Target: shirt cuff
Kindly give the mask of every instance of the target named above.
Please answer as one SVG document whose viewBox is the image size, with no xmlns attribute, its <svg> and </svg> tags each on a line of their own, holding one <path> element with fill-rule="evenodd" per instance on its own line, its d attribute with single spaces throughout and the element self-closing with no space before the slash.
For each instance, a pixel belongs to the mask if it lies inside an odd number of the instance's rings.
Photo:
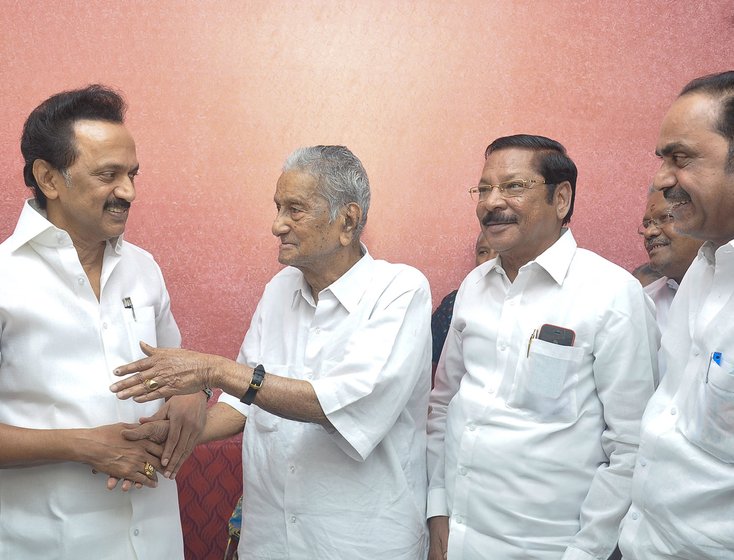
<svg viewBox="0 0 734 560">
<path fill-rule="evenodd" d="M 220 395 L 217 402 L 226 404 L 230 406 L 239 412 L 246 417 L 249 415 L 250 406 L 243 403 L 236 397 L 223 392 Z"/>
<path fill-rule="evenodd" d="M 430 490 L 429 489 L 427 501 L 427 519 L 437 516 L 449 516 L 447 501 L 446 490 L 443 488 L 435 488 Z"/>
</svg>

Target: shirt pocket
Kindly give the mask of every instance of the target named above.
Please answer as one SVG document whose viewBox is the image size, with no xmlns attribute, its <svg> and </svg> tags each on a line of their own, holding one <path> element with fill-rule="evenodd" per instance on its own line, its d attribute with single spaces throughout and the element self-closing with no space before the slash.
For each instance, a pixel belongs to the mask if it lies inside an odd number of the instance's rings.
<svg viewBox="0 0 734 560">
<path fill-rule="evenodd" d="M 153 306 L 144 306 L 146 307 L 135 308 L 134 312 L 130 309 L 125 309 L 124 320 L 131 356 L 131 361 L 139 360 L 146 357 L 140 348 L 140 341 L 143 341 L 152 346 L 157 346 L 157 339 L 155 311 Z"/>
<path fill-rule="evenodd" d="M 727 463 L 734 463 L 734 363 L 722 361 L 721 366 L 711 359 L 709 366 L 707 381 L 696 383 L 694 390 L 690 391 L 684 402 L 679 426 L 682 433 L 690 442 L 706 452 Z"/>
<path fill-rule="evenodd" d="M 541 421 L 571 421 L 576 419 L 578 412 L 576 391 L 578 380 L 578 374 L 584 355 L 584 348 L 558 345 L 543 340 L 533 339 L 527 359 L 521 359 L 517 369 L 508 404 L 512 407 L 525 410 L 532 416 Z"/>
</svg>

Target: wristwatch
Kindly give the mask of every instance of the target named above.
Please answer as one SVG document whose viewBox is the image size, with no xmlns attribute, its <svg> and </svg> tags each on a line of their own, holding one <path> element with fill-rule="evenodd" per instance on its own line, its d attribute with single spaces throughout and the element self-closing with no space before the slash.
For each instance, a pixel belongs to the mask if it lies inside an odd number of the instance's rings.
<svg viewBox="0 0 734 560">
<path fill-rule="evenodd" d="M 264 381 L 265 371 L 263 365 L 259 364 L 254 368 L 251 381 L 248 389 L 244 396 L 239 400 L 245 404 L 250 405 L 254 400 L 257 392 L 261 387 Z"/>
</svg>

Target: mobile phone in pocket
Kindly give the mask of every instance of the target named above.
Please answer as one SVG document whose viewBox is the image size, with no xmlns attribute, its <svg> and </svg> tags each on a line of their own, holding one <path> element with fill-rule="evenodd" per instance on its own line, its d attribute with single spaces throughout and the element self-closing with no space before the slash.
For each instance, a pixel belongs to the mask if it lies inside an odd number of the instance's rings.
<svg viewBox="0 0 734 560">
<path fill-rule="evenodd" d="M 541 326 L 537 339 L 563 346 L 573 346 L 575 339 L 575 333 L 573 330 L 550 324 L 545 324 Z"/>
</svg>

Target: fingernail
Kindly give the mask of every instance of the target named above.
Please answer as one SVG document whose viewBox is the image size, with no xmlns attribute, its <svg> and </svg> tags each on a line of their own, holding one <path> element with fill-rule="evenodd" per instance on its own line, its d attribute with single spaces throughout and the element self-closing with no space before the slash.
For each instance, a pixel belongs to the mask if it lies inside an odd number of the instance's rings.
<svg viewBox="0 0 734 560">
<path fill-rule="evenodd" d="M 169 462 L 169 459 L 165 458 L 161 461 L 162 466 L 167 466 Z"/>
<path fill-rule="evenodd" d="M 169 479 L 173 479 L 173 477 L 171 475 L 171 471 L 167 471 L 164 473 L 164 477 Z"/>
<path fill-rule="evenodd" d="M 116 383 L 112 385 L 111 384 L 110 389 L 111 391 L 116 392 L 117 388 L 117 384 Z"/>
</svg>

